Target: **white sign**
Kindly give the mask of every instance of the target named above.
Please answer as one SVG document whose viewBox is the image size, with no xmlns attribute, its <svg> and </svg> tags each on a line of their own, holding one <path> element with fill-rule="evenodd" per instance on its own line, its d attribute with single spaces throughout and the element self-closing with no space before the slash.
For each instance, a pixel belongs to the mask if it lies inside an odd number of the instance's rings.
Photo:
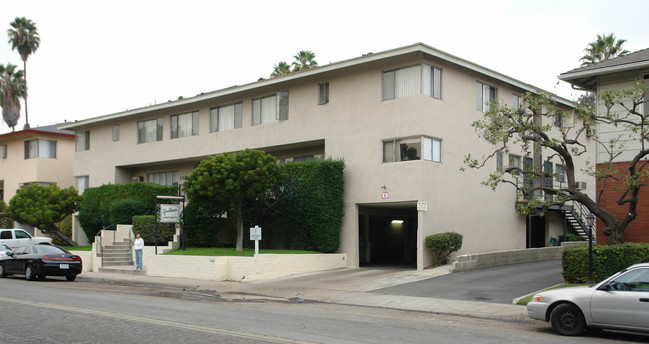
<svg viewBox="0 0 649 344">
<path fill-rule="evenodd" d="M 250 240 L 262 240 L 262 228 L 256 225 L 255 227 L 250 228 Z"/>
<path fill-rule="evenodd" d="M 427 202 L 417 202 L 417 211 L 427 211 L 428 206 Z"/>
<path fill-rule="evenodd" d="M 175 223 L 179 222 L 179 204 L 160 204 L 160 222 L 165 223 Z"/>
</svg>

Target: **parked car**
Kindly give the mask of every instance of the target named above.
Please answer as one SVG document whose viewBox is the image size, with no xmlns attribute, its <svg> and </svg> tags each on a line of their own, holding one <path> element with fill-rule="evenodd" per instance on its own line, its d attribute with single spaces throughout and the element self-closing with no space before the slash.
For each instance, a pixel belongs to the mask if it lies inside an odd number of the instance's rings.
<svg viewBox="0 0 649 344">
<path fill-rule="evenodd" d="M 527 306 L 529 318 L 550 322 L 555 331 L 562 335 L 580 335 L 586 328 L 649 332 L 649 263 L 634 265 L 615 274 L 600 283 L 590 286 L 555 289 L 538 293 Z"/>
<path fill-rule="evenodd" d="M 8 252 L 7 256 L 0 257 L 0 278 L 3 278 L 10 274 L 24 274 L 27 280 L 44 279 L 48 276 L 65 276 L 68 281 L 74 281 L 77 275 L 81 273 L 82 269 L 82 259 L 78 256 L 73 254 L 61 247 L 45 243 L 41 244 L 24 246 L 13 251 Z"/>
<path fill-rule="evenodd" d="M 45 237 L 34 237 L 22 229 L 17 229 L 0 229 L 0 243 L 8 246 L 13 249 L 29 245 L 44 243 L 52 244 L 52 239 Z"/>
<path fill-rule="evenodd" d="M 11 251 L 11 247 L 10 249 L 7 245 L 1 244 L 0 245 L 0 257 L 5 256 L 6 256 L 8 251 Z"/>
</svg>

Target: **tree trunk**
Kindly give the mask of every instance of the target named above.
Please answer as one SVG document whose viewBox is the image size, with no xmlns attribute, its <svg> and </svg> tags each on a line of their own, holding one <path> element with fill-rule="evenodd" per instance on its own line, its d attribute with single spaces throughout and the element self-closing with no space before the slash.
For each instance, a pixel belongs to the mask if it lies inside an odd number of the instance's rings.
<svg viewBox="0 0 649 344">
<path fill-rule="evenodd" d="M 65 241 L 68 246 L 78 246 L 78 244 L 69 237 L 60 231 L 56 228 L 47 228 L 49 229 L 43 231 L 44 233 L 49 234 L 54 234 L 60 239 L 64 241 Z"/>
<path fill-rule="evenodd" d="M 24 89 L 25 111 L 25 118 L 26 122 L 24 126 L 24 130 L 25 129 L 31 128 L 30 127 L 28 120 L 28 116 L 27 97 L 27 83 L 26 79 L 27 77 L 26 60 L 23 60 L 24 64 L 24 71 L 23 75 L 24 79 Z"/>
<path fill-rule="evenodd" d="M 237 201 L 235 202 L 236 212 L 236 225 L 237 229 L 236 246 L 236 251 L 242 251 L 243 249 L 243 220 L 242 205 L 242 201 Z"/>
</svg>

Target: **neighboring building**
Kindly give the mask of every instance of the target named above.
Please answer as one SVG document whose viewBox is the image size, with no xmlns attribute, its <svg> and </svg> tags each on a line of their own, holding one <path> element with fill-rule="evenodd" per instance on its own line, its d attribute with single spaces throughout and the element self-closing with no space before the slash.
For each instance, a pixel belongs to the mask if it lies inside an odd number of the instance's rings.
<svg viewBox="0 0 649 344">
<path fill-rule="evenodd" d="M 637 80 L 643 80 L 644 84 L 649 86 L 649 48 L 594 64 L 571 70 L 560 75 L 559 79 L 571 83 L 573 87 L 598 94 L 605 90 L 618 91 L 632 87 Z M 628 139 L 632 133 L 624 132 L 622 127 L 598 123 L 597 134 L 604 142 L 620 136 L 624 145 L 620 155 L 613 160 L 613 169 L 624 173 L 629 161 L 641 150 L 640 140 Z M 636 218 L 626 229 L 624 235 L 625 242 L 649 242 L 649 191 L 645 186 L 640 192 Z M 618 206 L 616 202 L 622 194 L 616 190 L 619 183 L 610 180 L 598 201 L 602 206 L 621 219 L 628 210 L 628 206 Z M 602 145 L 597 145 L 596 154 L 598 164 L 609 161 L 609 155 Z M 602 114 L 606 112 L 606 108 L 602 102 L 598 100 L 596 107 L 596 112 Z M 597 239 L 598 244 L 607 244 L 609 238 L 598 232 Z M 645 103 L 641 108 L 642 114 L 649 115 L 649 103 Z M 604 227 L 602 222 L 598 220 L 598 227 L 600 231 Z M 597 180 L 597 190 L 601 189 L 601 181 Z M 627 111 L 621 108 L 613 108 L 614 111 Z M 645 94 L 645 100 L 649 100 L 649 94 Z"/>
<path fill-rule="evenodd" d="M 438 232 L 457 231 L 465 236 L 460 254 L 546 246 L 550 238 L 565 231 L 562 212 L 553 212 L 530 223 L 515 211 L 516 192 L 505 185 L 494 192 L 480 183 L 504 161 L 519 165 L 533 163 L 540 167 L 541 159 L 530 152 L 503 152 L 491 169 L 461 172 L 465 156 L 470 153 L 477 157 L 495 149 L 476 135 L 470 123 L 482 117 L 486 102 L 496 97 L 511 105 L 526 92 L 539 92 L 538 88 L 422 44 L 405 47 L 322 66 L 317 68 L 143 108 L 64 124 L 60 128 L 76 131 L 77 137 L 91 143 L 75 153 L 74 177 L 85 185 L 95 187 L 105 184 L 144 181 L 167 185 L 181 184 L 202 159 L 214 154 L 251 148 L 265 150 L 283 163 L 326 158 L 343 158 L 345 162 L 345 215 L 342 223 L 340 252 L 348 253 L 348 266 L 357 266 L 369 263 L 405 263 L 421 269 L 431 264 L 431 256 L 424 244 L 425 237 Z M 579 180 L 588 181 L 588 193 L 594 196 L 594 179 L 581 175 Z M 557 97 L 559 103 L 569 109 L 573 103 Z M 575 125 L 572 119 L 563 125 Z"/>
</svg>

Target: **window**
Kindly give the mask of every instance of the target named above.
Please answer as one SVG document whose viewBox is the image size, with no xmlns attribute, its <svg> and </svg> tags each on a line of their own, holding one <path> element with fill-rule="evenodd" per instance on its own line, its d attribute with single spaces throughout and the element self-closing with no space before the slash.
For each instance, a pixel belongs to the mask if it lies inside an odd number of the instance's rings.
<svg viewBox="0 0 649 344">
<path fill-rule="evenodd" d="M 120 140 L 120 125 L 118 124 L 119 125 L 114 125 L 112 129 L 112 140 L 115 142 Z"/>
<path fill-rule="evenodd" d="M 89 131 L 85 131 L 80 133 L 76 133 L 75 138 L 75 151 L 79 152 L 80 151 L 84 151 L 89 150 L 90 142 L 90 138 Z"/>
<path fill-rule="evenodd" d="M 144 121 L 138 121 L 138 143 L 145 143 L 158 141 L 162 141 L 162 135 L 163 129 L 162 118 L 157 118 L 159 119 L 155 119 Z"/>
<path fill-rule="evenodd" d="M 437 162 L 441 162 L 441 142 L 440 140 L 427 137 L 415 137 L 413 138 L 408 138 L 389 140 L 383 142 L 383 162 L 391 162 L 417 160 L 424 160 Z"/>
<path fill-rule="evenodd" d="M 647 91 L 644 96 L 643 101 L 644 99 L 644 102 L 642 106 L 643 108 L 643 112 L 642 110 L 643 115 L 649 115 L 649 91 Z M 643 76 L 644 84 L 647 87 L 649 87 L 649 74 L 647 74 Z"/>
<path fill-rule="evenodd" d="M 514 107 L 518 107 L 522 105 L 522 100 L 520 96 L 516 94 L 513 94 L 513 100 L 512 102 Z"/>
<path fill-rule="evenodd" d="M 20 230 L 15 230 L 14 233 L 15 239 L 31 239 L 31 237 L 27 232 Z"/>
<path fill-rule="evenodd" d="M 485 112 L 489 111 L 489 103 L 492 102 L 496 99 L 496 88 L 482 83 L 480 82 L 476 82 L 476 110 L 480 111 Z"/>
<path fill-rule="evenodd" d="M 198 112 L 187 113 L 186 114 L 174 115 L 171 116 L 171 138 L 187 137 L 189 136 L 198 135 Z"/>
<path fill-rule="evenodd" d="M 56 158 L 56 141 L 38 139 L 33 140 L 25 141 L 25 159 L 36 158 Z"/>
<path fill-rule="evenodd" d="M 210 114 L 210 132 L 221 131 L 233 129 L 242 127 L 242 103 L 237 103 L 235 104 L 211 109 Z"/>
<path fill-rule="evenodd" d="M 178 185 L 178 178 L 177 171 L 168 171 L 170 172 L 151 173 L 147 174 L 147 182 L 165 186 L 169 186 Z"/>
<path fill-rule="evenodd" d="M 321 83 L 317 86 L 319 86 L 319 99 L 318 103 L 319 105 L 326 104 L 329 102 L 329 82 L 324 82 L 326 83 Z"/>
<path fill-rule="evenodd" d="M 7 145 L 0 145 L 0 158 L 6 158 L 7 156 Z"/>
<path fill-rule="evenodd" d="M 79 177 L 75 177 L 75 182 L 76 188 L 79 194 L 82 194 L 86 188 L 87 189 L 89 186 L 89 176 L 77 176 Z"/>
<path fill-rule="evenodd" d="M 565 183 L 566 181 L 565 167 L 562 165 L 556 164 L 556 180 L 560 183 Z"/>
<path fill-rule="evenodd" d="M 252 125 L 256 125 L 273 122 L 281 120 L 288 120 L 288 92 L 279 92 L 275 95 L 257 99 L 253 99 L 252 116 Z"/>
<path fill-rule="evenodd" d="M 422 94 L 422 83 L 423 85 L 423 94 L 436 98 L 441 99 L 441 69 L 426 65 L 421 66 L 416 66 L 386 71 L 383 72 L 383 100 L 387 100 L 418 95 Z"/>
<path fill-rule="evenodd" d="M 630 271 L 619 276 L 609 283 L 612 290 L 626 291 L 637 292 L 649 292 L 649 269 L 645 268 L 638 268 Z"/>
<path fill-rule="evenodd" d="M 521 157 L 517 155 L 511 154 L 509 154 L 509 168 L 520 168 L 521 166 Z"/>
<path fill-rule="evenodd" d="M 503 162 L 503 153 L 499 151 L 497 153 L 496 151 L 496 156 L 497 172 L 502 172 L 504 171 Z"/>
</svg>

